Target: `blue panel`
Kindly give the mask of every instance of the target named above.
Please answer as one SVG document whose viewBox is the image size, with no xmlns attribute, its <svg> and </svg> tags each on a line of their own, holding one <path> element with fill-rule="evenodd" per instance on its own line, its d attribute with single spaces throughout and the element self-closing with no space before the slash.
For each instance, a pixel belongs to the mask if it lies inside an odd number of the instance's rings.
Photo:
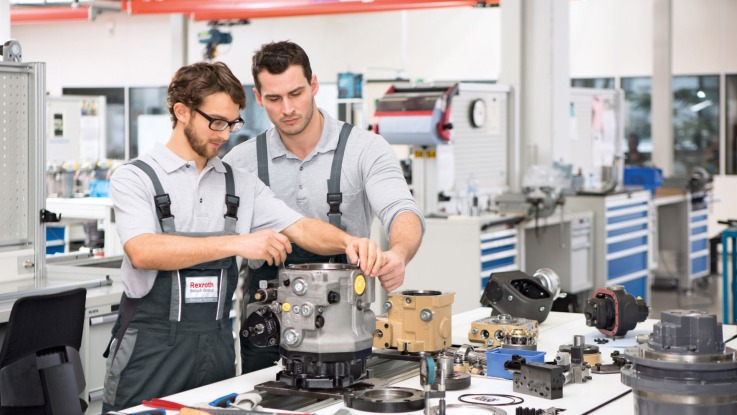
<svg viewBox="0 0 737 415">
<path fill-rule="evenodd" d="M 694 274 L 702 272 L 707 270 L 709 265 L 708 262 L 708 256 L 703 256 L 701 257 L 695 258 L 691 260 L 691 270 L 692 274 Z"/>
<path fill-rule="evenodd" d="M 708 245 L 708 241 L 705 239 L 701 239 L 699 240 L 693 241 L 691 244 L 691 253 L 701 251 L 707 249 Z"/>
<path fill-rule="evenodd" d="M 46 249 L 46 253 L 47 255 L 51 254 L 62 253 L 64 252 L 64 245 L 57 245 L 55 246 L 47 246 Z"/>
<path fill-rule="evenodd" d="M 485 277 L 481 279 L 481 289 L 485 289 L 487 283 L 490 278 L 491 277 Z"/>
<path fill-rule="evenodd" d="M 643 236 L 614 243 L 607 244 L 607 253 L 609 254 L 618 252 L 629 249 L 643 246 L 647 244 L 647 236 Z"/>
<path fill-rule="evenodd" d="M 626 204 L 607 208 L 607 212 L 613 212 L 619 210 L 627 209 L 631 208 L 636 207 L 647 205 L 647 201 L 637 201 L 635 202 Z"/>
<path fill-rule="evenodd" d="M 636 297 L 641 297 L 647 301 L 646 294 L 646 287 L 647 289 L 646 283 L 647 277 L 641 277 L 621 284 L 625 287 L 626 292 Z"/>
<path fill-rule="evenodd" d="M 647 217 L 648 212 L 646 211 L 636 212 L 620 216 L 607 218 L 607 224 L 612 224 L 639 219 Z"/>
<path fill-rule="evenodd" d="M 58 226 L 52 226 L 46 225 L 46 240 L 49 241 L 64 240 L 65 230 L 65 226 L 56 227 Z"/>
<path fill-rule="evenodd" d="M 514 251 L 516 246 L 515 244 L 511 244 L 509 245 L 505 245 L 481 250 L 481 255 L 487 255 L 500 252 L 507 251 L 509 250 Z"/>
<path fill-rule="evenodd" d="M 612 279 L 620 277 L 644 270 L 647 268 L 647 252 L 645 251 L 620 258 L 608 261 L 607 266 L 607 279 Z"/>
<path fill-rule="evenodd" d="M 647 223 L 641 223 L 643 224 L 631 226 L 619 229 L 609 230 L 607 233 L 607 237 L 612 237 L 621 235 L 633 232 L 635 232 L 647 229 Z"/>
<path fill-rule="evenodd" d="M 482 237 L 481 242 L 482 243 L 494 242 L 496 241 L 509 240 L 509 243 L 514 243 L 515 241 L 516 236 L 514 235 L 503 235 L 505 236 L 487 237 Z"/>
<path fill-rule="evenodd" d="M 691 223 L 703 221 L 706 221 L 707 219 L 707 214 L 702 214 L 704 215 L 693 216 L 691 219 Z"/>
<path fill-rule="evenodd" d="M 696 235 L 704 233 L 708 232 L 707 231 L 707 226 L 701 226 L 699 227 L 698 227 L 691 229 L 691 235 Z"/>
<path fill-rule="evenodd" d="M 502 258 L 495 260 L 482 263 L 482 272 L 489 272 L 497 268 L 515 264 L 516 255 L 513 256 Z"/>
</svg>

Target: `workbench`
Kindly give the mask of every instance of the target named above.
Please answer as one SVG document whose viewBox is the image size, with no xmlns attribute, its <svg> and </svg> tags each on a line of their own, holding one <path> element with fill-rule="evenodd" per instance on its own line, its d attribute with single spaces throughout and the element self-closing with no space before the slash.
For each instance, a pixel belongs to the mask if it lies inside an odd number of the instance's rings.
<svg viewBox="0 0 737 415">
<path fill-rule="evenodd" d="M 521 405 L 501 407 L 509 414 L 513 414 L 516 406 L 546 409 L 552 407 L 567 409 L 562 415 L 575 415 L 589 413 L 616 415 L 634 414 L 634 400 L 629 388 L 620 382 L 620 374 L 592 374 L 593 379 L 583 384 L 571 384 L 563 386 L 563 399 L 549 400 L 513 392 L 512 381 L 503 379 L 473 376 L 471 387 L 464 390 L 446 392 L 446 404 L 458 403 L 458 396 L 469 393 L 486 393 L 511 394 L 525 398 Z M 546 361 L 552 361 L 560 344 L 572 344 L 574 335 L 586 335 L 586 344 L 593 344 L 593 338 L 605 337 L 597 330 L 586 326 L 584 316 L 580 314 L 551 312 L 545 322 L 540 325 L 540 332 L 538 350 L 546 352 Z M 254 390 L 256 385 L 273 380 L 280 367 L 275 366 L 259 371 L 162 398 L 183 404 L 192 405 L 209 402 L 218 397 L 232 393 L 242 393 Z M 454 315 L 453 320 L 452 339 L 454 344 L 468 344 L 467 334 L 471 321 L 489 316 L 490 308 L 478 308 Z M 610 340 L 606 345 L 600 345 L 603 363 L 610 363 L 609 355 L 615 350 L 621 350 L 635 344 L 634 338 L 638 334 L 649 334 L 657 320 L 648 319 L 631 331 L 622 339 Z M 417 375 L 392 386 L 422 389 Z M 345 406 L 341 401 L 316 411 L 320 415 L 331 415 Z M 737 327 L 731 325 L 723 327 L 725 340 L 737 332 Z M 488 413 L 470 409 L 461 411 L 449 409 L 447 414 L 463 414 Z M 624 395 L 594 412 L 589 412 L 600 405 L 623 394 Z M 146 409 L 142 405 L 122 412 L 131 413 Z M 350 409 L 352 413 L 358 415 L 367 415 L 372 413 Z M 167 415 L 175 415 L 176 411 L 168 411 Z M 438 401 L 434 399 L 430 404 L 437 405 Z M 420 415 L 422 411 L 411 412 Z"/>
</svg>

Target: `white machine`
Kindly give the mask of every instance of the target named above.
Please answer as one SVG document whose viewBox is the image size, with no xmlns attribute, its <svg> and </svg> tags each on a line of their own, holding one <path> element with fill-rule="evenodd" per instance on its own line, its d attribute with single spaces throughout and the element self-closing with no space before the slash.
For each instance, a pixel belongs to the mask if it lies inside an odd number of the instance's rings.
<svg viewBox="0 0 737 415">
<path fill-rule="evenodd" d="M 452 214 L 474 214 L 483 209 L 483 205 L 491 195 L 499 193 L 508 187 L 509 131 L 507 123 L 510 87 L 490 84 L 461 82 L 457 83 L 417 84 L 394 84 L 379 101 L 376 108 L 377 130 L 390 144 L 409 145 L 411 149 L 411 187 L 418 204 L 426 215 L 441 212 Z"/>
</svg>

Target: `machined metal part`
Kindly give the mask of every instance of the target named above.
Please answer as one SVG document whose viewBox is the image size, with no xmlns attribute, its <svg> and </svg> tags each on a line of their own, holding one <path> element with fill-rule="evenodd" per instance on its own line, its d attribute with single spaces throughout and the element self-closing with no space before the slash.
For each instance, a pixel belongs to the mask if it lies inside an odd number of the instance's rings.
<svg viewBox="0 0 737 415">
<path fill-rule="evenodd" d="M 480 319 L 472 322 L 468 335 L 469 341 L 484 344 L 488 347 L 502 347 L 532 350 L 536 350 L 539 331 L 537 321 L 525 318 L 513 317 L 507 314 L 500 314 Z"/>
<path fill-rule="evenodd" d="M 656 324 L 646 343 L 625 350 L 625 357 L 628 361 L 621 370 L 623 383 L 633 389 L 635 400 L 635 411 L 643 415 L 660 415 L 676 413 L 690 415 L 710 415 L 737 413 L 737 359 L 733 350 L 724 348 L 722 324 L 717 322 L 716 316 L 699 311 L 687 310 L 670 310 L 661 313 L 661 321 Z"/>
<path fill-rule="evenodd" d="M 405 291 L 390 293 L 384 307 L 388 314 L 377 317 L 375 326 L 373 346 L 380 349 L 396 349 L 400 351 L 413 353 L 424 352 L 437 352 L 451 345 L 451 322 L 452 316 L 451 309 L 454 298 L 454 293 L 428 290 L 405 290 Z"/>
<path fill-rule="evenodd" d="M 249 314 L 242 334 L 255 345 L 262 347 L 280 343 L 280 353 L 284 369 L 277 374 L 277 380 L 289 386 L 300 388 L 322 389 L 345 388 L 369 376 L 367 360 L 371 355 L 375 317 L 369 306 L 374 300 L 375 279 L 365 277 L 357 266 L 348 264 L 328 263 L 295 264 L 279 270 L 278 279 L 260 287 L 258 299 L 262 302 L 249 305 Z"/>
<path fill-rule="evenodd" d="M 547 399 L 558 399 L 563 397 L 563 386 L 565 382 L 564 368 L 561 366 L 537 363 L 532 362 L 521 365 L 520 371 L 513 374 L 513 391 Z"/>
<path fill-rule="evenodd" d="M 611 353 L 612 363 L 608 364 L 597 363 L 592 365 L 591 372 L 597 374 L 618 374 L 627 362 L 623 355 L 619 351 L 615 351 Z"/>
<path fill-rule="evenodd" d="M 484 406 L 469 404 L 446 404 L 445 407 L 446 413 L 451 412 L 451 413 L 456 412 L 460 414 L 466 413 L 470 410 L 476 410 L 485 411 L 492 414 L 497 415 L 506 415 L 507 413 L 504 409 L 496 407 L 488 406 Z M 430 412 L 435 415 L 435 414 L 440 415 L 440 406 L 432 406 Z"/>
<path fill-rule="evenodd" d="M 584 312 L 587 326 L 596 328 L 603 334 L 612 338 L 622 337 L 629 331 L 635 328 L 637 323 L 645 321 L 649 313 L 648 306 L 642 298 L 633 296 L 627 293 L 623 286 L 615 285 L 604 288 L 596 288 L 593 297 L 588 299 L 584 307 Z"/>
<path fill-rule="evenodd" d="M 492 308 L 492 314 L 508 314 L 512 316 L 535 320 L 540 323 L 544 322 L 550 312 L 556 293 L 551 293 L 547 287 L 556 289 L 556 285 L 551 281 L 558 277 L 552 270 L 546 269 L 539 277 L 531 276 L 521 271 L 513 271 L 492 273 L 485 287 L 480 301 L 482 305 Z"/>
<path fill-rule="evenodd" d="M 384 413 L 389 413 L 410 412 L 423 409 L 425 407 L 423 394 L 421 390 L 406 388 L 392 387 L 372 389 L 351 393 L 344 396 L 344 402 L 347 407 L 362 411 Z"/>
<path fill-rule="evenodd" d="M 583 361 L 591 365 L 594 365 L 601 362 L 601 355 L 599 347 L 596 345 L 584 344 L 582 349 L 583 357 Z M 573 344 L 567 344 L 559 346 L 559 352 L 566 352 L 572 355 L 576 355 L 580 353 L 579 349 Z"/>
</svg>

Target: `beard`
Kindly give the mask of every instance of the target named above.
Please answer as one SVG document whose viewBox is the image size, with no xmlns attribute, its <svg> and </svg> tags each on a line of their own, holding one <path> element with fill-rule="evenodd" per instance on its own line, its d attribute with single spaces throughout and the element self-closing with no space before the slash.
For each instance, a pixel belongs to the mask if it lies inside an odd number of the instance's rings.
<svg viewBox="0 0 737 415">
<path fill-rule="evenodd" d="M 207 159 L 213 158 L 218 155 L 219 149 L 216 149 L 209 146 L 209 141 L 205 139 L 200 138 L 195 132 L 191 125 L 187 125 L 184 129 L 184 133 L 191 147 L 198 155 Z"/>
<path fill-rule="evenodd" d="M 302 118 L 300 117 L 302 122 L 296 124 L 292 126 L 287 126 L 284 124 L 280 124 L 279 129 L 280 135 L 297 135 L 301 133 L 306 129 L 310 122 L 314 114 L 315 105 L 310 105 L 307 111 Z"/>
</svg>

